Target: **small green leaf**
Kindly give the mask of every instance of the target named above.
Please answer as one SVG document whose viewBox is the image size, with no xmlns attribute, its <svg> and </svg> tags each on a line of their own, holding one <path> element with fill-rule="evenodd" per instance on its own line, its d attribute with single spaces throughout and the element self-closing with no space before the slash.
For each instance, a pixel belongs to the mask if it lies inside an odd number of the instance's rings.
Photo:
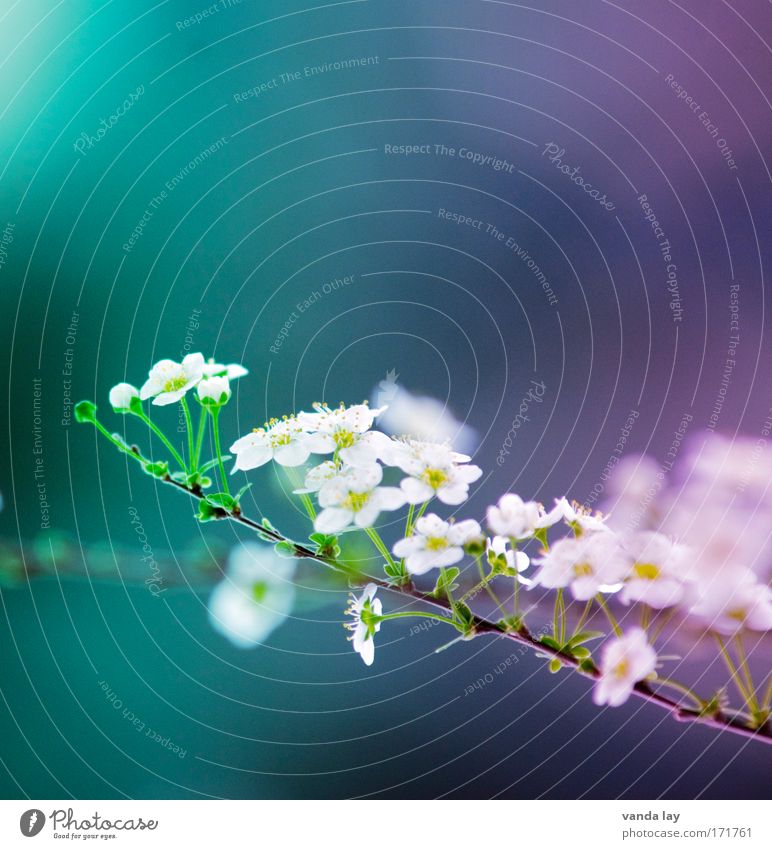
<svg viewBox="0 0 772 849">
<path fill-rule="evenodd" d="M 460 573 L 460 569 L 456 567 L 451 567 L 441 571 L 438 578 L 434 589 L 431 594 L 437 598 L 445 597 L 459 587 L 455 580 Z"/>
<path fill-rule="evenodd" d="M 555 673 L 559 672 L 562 667 L 562 664 L 560 660 L 554 657 L 550 662 L 548 668 L 551 673 Z"/>
<path fill-rule="evenodd" d="M 582 644 L 599 638 L 604 636 L 603 632 L 593 631 L 584 631 L 586 632 L 581 632 L 574 635 L 567 641 L 567 646 L 572 647 L 578 646 Z"/>
<path fill-rule="evenodd" d="M 543 635 L 540 639 L 541 643 L 557 651 L 561 651 L 562 648 L 559 642 L 552 637 L 547 635 Z"/>
<path fill-rule="evenodd" d="M 224 515 L 223 511 L 211 504 L 203 498 L 199 503 L 199 512 L 196 517 L 202 522 L 210 521 L 222 518 Z"/>
<path fill-rule="evenodd" d="M 597 672 L 595 665 L 591 659 L 585 659 L 580 662 L 578 667 L 580 671 L 590 674 Z"/>
<path fill-rule="evenodd" d="M 74 417 L 78 423 L 92 423 L 96 421 L 96 405 L 90 401 L 84 400 L 75 405 L 74 410 Z"/>
<path fill-rule="evenodd" d="M 285 541 L 280 541 L 275 544 L 274 549 L 281 557 L 288 558 L 295 558 L 295 547 L 291 542 L 284 540 Z"/>
<path fill-rule="evenodd" d="M 205 463 L 198 468 L 198 473 L 202 473 L 212 468 L 217 465 L 219 461 L 215 458 Z M 231 455 L 223 455 L 222 458 L 223 462 L 231 459 Z"/>
<path fill-rule="evenodd" d="M 160 479 L 168 478 L 169 474 L 168 463 L 164 461 L 157 462 L 147 462 L 143 463 L 143 470 L 147 474 Z"/>
<path fill-rule="evenodd" d="M 464 627 L 465 632 L 471 632 L 474 628 L 474 615 L 471 610 L 465 603 L 457 602 L 454 606 L 454 611 Z"/>
<path fill-rule="evenodd" d="M 585 646 L 579 646 L 571 649 L 570 650 L 573 656 L 578 659 L 586 659 L 591 657 L 591 652 Z"/>
<path fill-rule="evenodd" d="M 226 493 L 218 492 L 206 496 L 206 502 L 227 512 L 232 512 L 237 505 L 237 503 L 233 496 Z"/>
<path fill-rule="evenodd" d="M 241 487 L 234 497 L 236 503 L 240 502 L 243 495 L 252 487 L 252 483 L 249 483 L 242 487 Z"/>
</svg>

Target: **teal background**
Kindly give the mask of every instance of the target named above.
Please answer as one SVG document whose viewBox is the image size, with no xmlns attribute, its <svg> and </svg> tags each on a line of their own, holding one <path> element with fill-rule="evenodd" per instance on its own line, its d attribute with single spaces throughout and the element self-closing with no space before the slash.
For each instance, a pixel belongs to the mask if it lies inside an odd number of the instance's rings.
<svg viewBox="0 0 772 849">
<path fill-rule="evenodd" d="M 237 385 L 225 439 L 317 399 L 359 401 L 393 368 L 401 385 L 439 397 L 483 436 L 476 459 L 487 471 L 463 515 L 477 515 L 508 487 L 546 501 L 564 491 L 583 501 L 596 482 L 631 408 L 641 411 L 628 448 L 663 455 L 685 410 L 702 426 L 712 409 L 724 362 L 729 283 L 741 282 L 742 347 L 719 428 L 756 435 L 770 407 L 764 269 L 769 267 L 770 177 L 762 152 L 769 149 L 769 15 L 759 4 L 551 2 L 496 4 L 473 0 L 307 3 L 242 0 L 182 29 L 176 24 L 208 7 L 194 2 L 5 2 L 0 6 L 0 226 L 13 225 L 0 277 L 5 447 L 0 471 L 2 552 L 9 580 L 0 597 L 0 793 L 8 798 L 405 797 L 767 797 L 770 765 L 761 747 L 680 725 L 637 703 L 612 712 L 594 709 L 583 681 L 545 674 L 536 658 L 519 655 L 508 676 L 468 698 L 464 689 L 513 653 L 509 647 L 481 640 L 434 655 L 439 629 L 411 636 L 409 624 L 384 630 L 375 667 L 365 670 L 346 642 L 340 624 L 345 595 L 303 569 L 304 603 L 265 647 L 239 652 L 211 630 L 206 617 L 206 594 L 240 529 L 197 525 L 187 502 L 129 467 L 89 429 L 64 424 L 67 350 L 72 349 L 72 399 L 94 398 L 112 428 L 106 392 L 121 379 L 139 383 L 156 359 L 184 355 L 190 314 L 199 309 L 190 349 L 246 364 L 252 374 Z M 676 249 L 684 320 L 674 324 L 661 259 L 636 197 L 647 192 Z M 300 535 L 305 527 L 270 468 L 254 473 L 251 510 Z M 486 233 L 439 218 L 441 207 L 493 224 L 529 250 L 558 297 L 551 305 L 527 265 Z M 701 100 L 732 146 L 739 168 L 730 172 L 711 138 L 662 80 L 670 72 Z M 513 174 L 481 167 L 457 156 L 387 156 L 384 145 L 461 146 L 514 163 Z M 300 79 L 239 103 L 233 95 L 303 67 L 368 55 L 379 63 Z M 587 198 L 541 155 L 550 140 L 617 204 L 612 214 Z M 544 380 L 548 391 L 503 467 L 495 459 L 531 379 Z M 51 528 L 42 528 L 34 473 L 33 379 L 42 380 L 42 446 Z M 168 588 L 159 598 L 150 594 L 128 508 L 133 505 L 167 574 Z M 167 192 L 130 253 L 122 247 L 165 184 L 220 138 L 228 141 Z M 84 156 L 72 146 L 141 86 L 145 93 Z M 318 299 L 297 316 L 280 348 L 269 350 L 298 304 L 346 274 L 355 281 Z M 123 708 L 186 752 L 181 758 L 133 727 Z"/>
</svg>

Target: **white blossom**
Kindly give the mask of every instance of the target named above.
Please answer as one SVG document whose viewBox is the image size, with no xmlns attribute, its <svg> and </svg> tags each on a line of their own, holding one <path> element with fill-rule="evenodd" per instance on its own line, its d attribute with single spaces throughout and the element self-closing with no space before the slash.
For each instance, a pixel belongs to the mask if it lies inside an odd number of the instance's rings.
<svg viewBox="0 0 772 849">
<path fill-rule="evenodd" d="M 397 384 L 382 381 L 379 389 L 374 395 L 379 404 L 381 399 L 388 402 L 388 407 L 379 418 L 379 425 L 386 433 L 396 436 L 407 435 L 416 440 L 430 442 L 449 443 L 463 451 L 472 451 L 477 447 L 478 439 L 476 431 L 470 425 L 459 422 L 453 415 L 446 404 L 434 398 L 415 395 Z"/>
<path fill-rule="evenodd" d="M 347 407 L 345 405 L 332 409 L 322 404 L 314 404 L 315 413 L 302 412 L 298 414 L 299 424 L 310 434 L 306 440 L 311 452 L 321 454 L 337 452 L 337 456 L 347 465 L 360 468 L 369 466 L 376 462 L 391 444 L 390 438 L 381 432 L 371 431 L 374 419 L 386 408 L 371 409 L 366 403 Z"/>
<path fill-rule="evenodd" d="M 130 409 L 131 401 L 135 398 L 139 397 L 139 391 L 133 385 L 126 383 L 120 383 L 110 389 L 109 396 L 109 401 L 115 412 L 125 412 Z"/>
<path fill-rule="evenodd" d="M 768 586 L 750 581 L 744 581 L 732 587 L 727 587 L 724 592 L 713 590 L 699 596 L 689 612 L 700 619 L 709 629 L 728 635 L 736 633 L 743 629 L 758 631 L 767 631 L 772 629 L 772 592 Z"/>
<path fill-rule="evenodd" d="M 248 648 L 263 642 L 282 623 L 292 610 L 295 594 L 292 581 L 296 567 L 295 561 L 280 557 L 269 547 L 249 542 L 232 551 L 224 578 L 213 590 L 209 600 L 209 618 L 214 628 L 239 648 Z"/>
<path fill-rule="evenodd" d="M 648 642 L 645 632 L 639 628 L 633 628 L 621 637 L 609 639 L 603 647 L 600 665 L 600 677 L 595 687 L 593 697 L 595 703 L 599 705 L 606 704 L 615 708 L 627 701 L 637 682 L 644 680 L 654 672 L 657 660 L 656 652 Z"/>
<path fill-rule="evenodd" d="M 569 586 L 575 599 L 585 601 L 622 580 L 629 572 L 630 564 L 613 533 L 589 533 L 576 538 L 567 537 L 559 540 L 550 547 L 537 562 L 541 567 L 534 579 L 534 584 L 549 588 L 557 588 Z"/>
<path fill-rule="evenodd" d="M 496 536 L 488 540 L 487 546 L 489 551 L 496 557 L 504 557 L 507 567 L 513 569 L 519 573 L 525 571 L 530 566 L 530 558 L 524 551 L 516 550 L 511 550 L 509 537 L 501 536 Z"/>
<path fill-rule="evenodd" d="M 477 466 L 469 464 L 470 457 L 453 451 L 448 445 L 411 441 L 394 441 L 382 455 L 383 461 L 389 465 L 397 467 L 410 476 L 402 480 L 400 486 L 409 504 L 420 504 L 429 500 L 435 496 L 443 503 L 456 506 L 468 498 L 469 484 L 477 480 L 482 474 L 482 470 Z"/>
<path fill-rule="evenodd" d="M 314 524 L 316 531 L 330 534 L 340 532 L 353 524 L 361 528 L 372 527 L 382 511 L 397 509 L 405 504 L 405 497 L 399 488 L 379 485 L 383 476 L 382 468 L 376 464 L 361 468 L 345 468 L 324 483 L 319 490 L 317 498 L 321 511 L 316 518 Z"/>
<path fill-rule="evenodd" d="M 234 363 L 226 365 L 215 362 L 212 357 L 204 363 L 203 370 L 204 377 L 218 377 L 222 376 L 226 377 L 230 380 L 234 380 L 247 375 L 249 371 L 241 365 Z"/>
<path fill-rule="evenodd" d="M 335 462 L 328 460 L 308 470 L 305 476 L 303 487 L 292 491 L 296 494 L 305 494 L 318 492 L 324 484 L 338 474 L 339 468 Z"/>
<path fill-rule="evenodd" d="M 547 513 L 541 516 L 537 523 L 537 528 L 549 528 L 561 520 L 569 525 L 577 527 L 582 531 L 588 532 L 608 531 L 604 516 L 593 514 L 575 502 L 571 503 L 564 497 L 555 500 L 555 506 Z"/>
<path fill-rule="evenodd" d="M 226 403 L 231 398 L 231 391 L 228 376 L 216 376 L 214 377 L 205 377 L 197 384 L 197 393 L 199 398 L 204 404 L 208 403 L 218 405 Z"/>
<path fill-rule="evenodd" d="M 532 536 L 545 516 L 543 506 L 534 501 L 524 502 L 521 497 L 513 493 L 507 493 L 500 498 L 497 505 L 488 507 L 486 516 L 489 529 L 496 535 L 518 539 Z"/>
<path fill-rule="evenodd" d="M 446 522 L 435 514 L 430 514 L 417 520 L 413 534 L 395 543 L 393 553 L 400 558 L 405 558 L 406 567 L 411 574 L 421 575 L 433 568 L 449 566 L 461 560 L 464 555 L 464 545 L 473 538 L 481 535 L 481 528 L 478 522 L 470 520 L 453 523 Z"/>
<path fill-rule="evenodd" d="M 302 465 L 310 456 L 310 449 L 306 441 L 307 434 L 295 417 L 286 417 L 280 420 L 272 419 L 263 426 L 236 440 L 230 447 L 230 452 L 236 455 L 236 462 L 233 471 L 255 469 L 274 459 L 280 465 L 291 467 Z"/>
<path fill-rule="evenodd" d="M 369 666 L 373 664 L 375 647 L 374 642 L 374 634 L 380 630 L 381 622 L 373 621 L 382 615 L 382 605 L 380 599 L 375 598 L 377 590 L 376 585 L 371 583 L 365 587 L 362 595 L 358 598 L 352 594 L 350 598 L 350 605 L 345 612 L 353 617 L 353 621 L 344 625 L 347 629 L 352 631 L 351 641 L 354 649 L 361 657 L 365 664 Z"/>
<path fill-rule="evenodd" d="M 192 388 L 200 381 L 204 373 L 204 359 L 202 353 L 187 354 L 181 364 L 169 359 L 158 361 L 150 371 L 148 380 L 144 383 L 140 391 L 140 399 L 145 400 L 152 397 L 154 405 L 167 405 L 179 401 Z"/>
<path fill-rule="evenodd" d="M 620 594 L 620 600 L 625 604 L 640 602 L 659 609 L 680 603 L 684 597 L 686 576 L 688 572 L 692 553 L 686 546 L 678 544 L 663 534 L 651 531 L 643 531 L 622 536 L 622 544 L 631 562 L 630 572 Z"/>
</svg>

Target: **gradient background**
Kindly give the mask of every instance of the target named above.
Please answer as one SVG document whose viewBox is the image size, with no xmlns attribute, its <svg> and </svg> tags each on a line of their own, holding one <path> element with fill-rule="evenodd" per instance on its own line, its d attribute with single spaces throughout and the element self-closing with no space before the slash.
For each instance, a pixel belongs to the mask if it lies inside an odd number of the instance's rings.
<svg viewBox="0 0 772 849">
<path fill-rule="evenodd" d="M 769 168 L 772 15 L 769 4 L 750 0 L 484 2 L 480 0 L 378 0 L 226 3 L 200 23 L 178 28 L 206 2 L 1 2 L 0 15 L 0 225 L 13 235 L 0 266 L 1 366 L 8 375 L 0 487 L 6 504 L 0 516 L 6 583 L 0 620 L 0 793 L 7 797 L 516 797 L 767 797 L 772 789 L 768 753 L 753 743 L 679 725 L 639 702 L 599 712 L 580 679 L 546 674 L 537 658 L 518 654 L 509 674 L 469 697 L 464 689 L 512 655 L 511 647 L 483 639 L 434 656 L 440 630 L 410 636 L 410 624 L 385 629 L 374 667 L 365 670 L 339 628 L 344 595 L 317 588 L 265 647 L 239 652 L 211 630 L 205 613 L 207 587 L 240 529 L 197 525 L 186 502 L 135 471 L 88 429 L 62 425 L 64 355 L 73 348 L 73 398 L 94 397 L 113 428 L 105 394 L 120 379 L 139 383 L 155 359 L 180 356 L 192 309 L 201 310 L 192 349 L 245 363 L 253 374 L 238 384 L 225 439 L 315 399 L 360 401 L 393 368 L 401 386 L 438 397 L 484 436 L 475 460 L 487 470 L 463 515 L 475 515 L 507 488 L 546 501 L 564 492 L 584 501 L 597 482 L 631 410 L 640 412 L 627 446 L 662 459 L 685 412 L 704 428 L 721 384 L 729 335 L 729 286 L 739 284 L 741 342 L 717 429 L 758 435 L 772 404 L 764 274 L 770 263 L 771 180 Z M 42 379 L 44 464 L 52 531 L 42 530 L 33 470 L 33 380 Z M 167 593 L 149 594 L 127 508 L 133 505 L 170 577 Z M 268 467 L 252 475 L 259 506 L 292 534 L 303 527 Z M 440 207 L 479 219 L 516 239 L 540 267 L 558 301 L 550 304 L 531 268 L 490 234 L 439 218 Z M 497 156 L 515 165 L 509 174 L 448 155 L 387 156 L 384 145 L 439 144 Z M 233 95 L 303 67 L 367 55 L 379 63 L 298 79 L 240 103 Z M 676 323 L 659 248 L 637 198 L 645 192 L 672 246 L 683 315 Z M 122 246 L 163 185 L 220 137 L 228 141 L 162 200 L 130 254 Z M 495 460 L 532 378 L 548 387 L 502 466 Z M 599 207 L 541 154 L 551 141 L 616 207 Z M 665 82 L 669 73 L 697 100 L 733 152 L 733 171 L 700 120 Z M 187 751 L 182 759 L 139 733 L 105 697 L 100 680 L 143 722 Z M 73 148 L 140 85 L 145 93 L 85 156 Z M 299 317 L 277 354 L 269 348 L 299 301 L 348 274 L 354 283 L 324 296 Z M 79 323 L 74 344 L 66 340 L 74 312 Z M 185 553 L 195 549 L 200 575 Z"/>
</svg>

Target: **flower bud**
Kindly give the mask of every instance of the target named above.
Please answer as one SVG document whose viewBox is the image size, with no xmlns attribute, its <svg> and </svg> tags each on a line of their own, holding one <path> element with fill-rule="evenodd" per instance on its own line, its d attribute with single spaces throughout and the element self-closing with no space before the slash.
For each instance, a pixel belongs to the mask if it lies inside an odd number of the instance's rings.
<svg viewBox="0 0 772 849">
<path fill-rule="evenodd" d="M 139 397 L 139 392 L 135 387 L 127 383 L 120 383 L 110 389 L 109 397 L 109 401 L 115 412 L 120 412 L 124 413 L 130 411 L 131 403 L 132 399 Z"/>
<path fill-rule="evenodd" d="M 205 405 L 219 406 L 226 403 L 230 399 L 231 391 L 228 378 L 225 376 L 215 376 L 217 377 L 206 378 L 200 381 L 197 388 L 199 400 Z"/>
</svg>

